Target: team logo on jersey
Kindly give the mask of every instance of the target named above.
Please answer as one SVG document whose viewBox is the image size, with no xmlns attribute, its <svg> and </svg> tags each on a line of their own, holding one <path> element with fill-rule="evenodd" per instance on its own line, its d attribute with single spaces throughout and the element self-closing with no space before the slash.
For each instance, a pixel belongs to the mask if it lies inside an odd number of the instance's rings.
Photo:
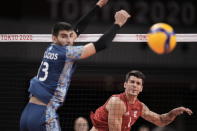
<svg viewBox="0 0 197 131">
<path fill-rule="evenodd" d="M 133 113 L 134 118 L 137 118 L 137 113 L 139 112 L 135 110 Z"/>
</svg>

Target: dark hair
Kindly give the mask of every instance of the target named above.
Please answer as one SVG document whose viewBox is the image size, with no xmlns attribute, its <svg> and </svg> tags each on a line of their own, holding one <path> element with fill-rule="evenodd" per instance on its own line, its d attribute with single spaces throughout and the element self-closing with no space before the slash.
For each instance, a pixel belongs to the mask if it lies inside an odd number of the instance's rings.
<svg viewBox="0 0 197 131">
<path fill-rule="evenodd" d="M 137 70 L 133 70 L 131 71 L 126 74 L 126 78 L 125 81 L 127 82 L 130 77 L 130 76 L 134 76 L 138 78 L 141 78 L 144 82 L 145 76 L 142 72 L 141 72 Z"/>
<path fill-rule="evenodd" d="M 66 22 L 60 22 L 56 23 L 53 27 L 52 31 L 52 35 L 57 36 L 58 36 L 59 31 L 64 30 L 74 30 L 71 24 L 70 24 Z"/>
</svg>

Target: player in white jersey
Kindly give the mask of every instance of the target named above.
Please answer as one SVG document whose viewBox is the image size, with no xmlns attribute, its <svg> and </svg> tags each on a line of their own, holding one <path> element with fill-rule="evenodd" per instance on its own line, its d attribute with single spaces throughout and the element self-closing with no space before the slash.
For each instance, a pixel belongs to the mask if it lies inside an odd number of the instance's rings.
<svg viewBox="0 0 197 131">
<path fill-rule="evenodd" d="M 38 71 L 37 76 L 31 79 L 30 84 L 29 91 L 31 96 L 29 102 L 26 106 L 21 116 L 20 125 L 20 131 L 60 131 L 61 129 L 59 125 L 58 114 L 57 116 L 56 110 L 61 106 L 64 101 L 70 82 L 71 77 L 74 70 L 74 62 L 79 59 L 83 59 L 93 55 L 97 52 L 101 51 L 107 47 L 107 43 L 110 43 L 114 37 L 117 31 L 125 24 L 127 20 L 130 16 L 127 12 L 123 10 L 116 12 L 115 16 L 115 20 L 114 24 L 110 27 L 98 41 L 93 43 L 89 43 L 83 46 L 73 46 L 74 41 L 77 37 L 86 27 L 91 19 L 93 15 L 98 9 L 106 4 L 109 0 L 99 0 L 96 5 L 86 16 L 82 17 L 77 25 L 73 27 L 68 23 L 64 22 L 60 22 L 54 25 L 52 35 L 53 43 L 45 50 L 43 58 L 40 67 Z"/>
</svg>

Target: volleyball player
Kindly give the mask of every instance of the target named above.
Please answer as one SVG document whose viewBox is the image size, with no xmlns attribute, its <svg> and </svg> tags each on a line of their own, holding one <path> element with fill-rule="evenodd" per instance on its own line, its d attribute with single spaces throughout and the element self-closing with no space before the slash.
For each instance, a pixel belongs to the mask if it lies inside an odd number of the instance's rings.
<svg viewBox="0 0 197 131">
<path fill-rule="evenodd" d="M 59 120 L 56 111 L 63 103 L 65 99 L 71 79 L 72 74 L 74 70 L 74 62 L 79 59 L 83 59 L 93 55 L 98 52 L 106 48 L 107 43 L 111 42 L 115 35 L 118 30 L 125 24 L 127 20 L 130 16 L 127 12 L 123 10 L 116 12 L 115 16 L 115 20 L 114 24 L 110 27 L 98 41 L 94 43 L 89 43 L 83 46 L 72 46 L 78 34 L 80 34 L 85 28 L 91 19 L 94 12 L 106 4 L 108 0 L 99 0 L 96 7 L 90 11 L 87 15 L 83 17 L 77 25 L 73 28 L 69 23 L 61 22 L 55 24 L 53 28 L 52 35 L 53 43 L 47 48 L 45 52 L 40 66 L 38 70 L 37 76 L 31 79 L 29 88 L 30 98 L 29 102 L 26 106 L 21 116 L 20 125 L 20 131 L 60 131 L 61 129 L 59 124 Z"/>
<path fill-rule="evenodd" d="M 138 100 L 138 96 L 140 92 L 142 92 L 143 88 L 143 84 L 145 76 L 142 72 L 134 70 L 127 73 L 124 85 L 125 90 L 124 93 L 113 95 L 109 98 L 105 104 L 97 109 L 95 113 L 91 112 L 90 116 L 93 126 L 91 130 L 89 131 L 130 131 L 132 126 L 136 121 L 139 117 L 141 117 L 150 122 L 158 126 L 164 126 L 171 123 L 178 115 L 180 115 L 185 112 L 189 114 L 191 116 L 192 112 L 189 108 L 181 107 L 176 108 L 164 114 L 158 114 L 150 110 L 145 104 Z"/>
</svg>

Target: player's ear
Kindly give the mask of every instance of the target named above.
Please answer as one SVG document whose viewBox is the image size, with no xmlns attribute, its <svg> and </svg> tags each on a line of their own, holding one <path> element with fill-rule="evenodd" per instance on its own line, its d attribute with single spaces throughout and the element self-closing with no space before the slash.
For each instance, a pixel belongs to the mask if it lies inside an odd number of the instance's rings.
<svg viewBox="0 0 197 131">
<path fill-rule="evenodd" d="M 127 84 L 125 80 L 124 84 L 124 88 L 126 88 L 126 84 Z"/>
<path fill-rule="evenodd" d="M 54 35 L 52 35 L 52 40 L 55 44 L 57 41 L 57 37 Z"/>
<path fill-rule="evenodd" d="M 78 39 L 77 38 L 77 34 L 74 30 L 73 32 L 74 36 L 74 40 Z"/>
<path fill-rule="evenodd" d="M 143 89 L 143 85 L 142 84 L 140 91 L 141 93 Z"/>
</svg>

